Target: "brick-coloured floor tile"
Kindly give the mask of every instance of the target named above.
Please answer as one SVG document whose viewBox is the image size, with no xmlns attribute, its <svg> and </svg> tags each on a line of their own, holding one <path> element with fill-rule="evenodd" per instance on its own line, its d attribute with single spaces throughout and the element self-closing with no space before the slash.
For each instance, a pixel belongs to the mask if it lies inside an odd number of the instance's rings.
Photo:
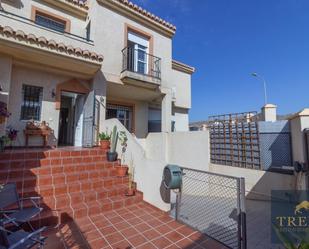
<svg viewBox="0 0 309 249">
<path fill-rule="evenodd" d="M 148 230 L 152 228 L 151 226 L 146 223 L 142 222 L 144 223 L 141 223 L 135 226 L 135 227 L 139 232 L 143 232 Z"/>
<path fill-rule="evenodd" d="M 128 238 L 136 236 L 138 233 L 138 231 L 132 227 L 128 227 L 130 228 L 127 228 L 121 231 L 122 235 L 126 238 Z"/>
<path fill-rule="evenodd" d="M 165 237 L 169 239 L 171 241 L 175 243 L 184 238 L 184 236 L 179 233 L 175 231 L 172 231 L 172 232 L 165 234 Z"/>
<path fill-rule="evenodd" d="M 89 244 L 91 248 L 92 249 L 101 249 L 107 246 L 108 246 L 108 242 L 104 239 L 102 238 L 98 238 L 100 239 L 94 240 L 89 242 Z"/>
<path fill-rule="evenodd" d="M 124 240 L 124 239 L 123 235 L 118 232 L 105 236 L 106 239 L 111 245 L 123 240 Z"/>
<path fill-rule="evenodd" d="M 147 243 L 137 247 L 137 249 L 157 249 L 157 247 L 153 245 L 153 244 L 149 242 L 150 243 Z"/>
<path fill-rule="evenodd" d="M 151 241 L 156 247 L 160 248 L 164 248 L 172 244 L 169 240 L 163 237 L 160 237 L 156 239 Z"/>
<path fill-rule="evenodd" d="M 147 242 L 147 239 L 141 235 L 139 234 L 137 235 L 136 235 L 132 237 L 128 238 L 128 241 L 135 247 L 136 247 L 143 244 Z"/>
<path fill-rule="evenodd" d="M 121 241 L 112 245 L 112 248 L 115 249 L 132 249 L 134 248 L 128 241 L 124 240 Z"/>
<path fill-rule="evenodd" d="M 143 234 L 148 240 L 152 240 L 161 236 L 161 234 L 155 230 L 153 229 L 143 232 Z"/>
<path fill-rule="evenodd" d="M 117 231 L 113 226 L 109 226 L 107 227 L 101 228 L 100 231 L 104 236 L 106 236 L 113 233 L 117 232 Z"/>
</svg>

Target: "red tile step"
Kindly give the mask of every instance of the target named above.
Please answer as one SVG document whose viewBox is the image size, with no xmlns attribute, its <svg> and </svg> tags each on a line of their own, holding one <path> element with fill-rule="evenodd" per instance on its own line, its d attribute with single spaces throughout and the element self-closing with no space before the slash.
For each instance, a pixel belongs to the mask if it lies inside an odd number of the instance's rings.
<svg viewBox="0 0 309 249">
<path fill-rule="evenodd" d="M 47 226 L 55 226 L 61 223 L 64 223 L 70 220 L 75 219 L 82 218 L 86 217 L 90 215 L 95 215 L 113 210 L 120 209 L 124 207 L 128 207 L 132 205 L 137 204 L 143 201 L 143 196 L 141 192 L 137 192 L 135 196 L 129 197 L 123 196 L 125 195 L 120 195 L 108 198 L 98 201 L 83 202 L 78 204 L 66 205 L 63 207 L 56 210 L 46 209 L 43 211 L 40 217 L 35 217 L 32 222 L 34 225 Z"/>
<path fill-rule="evenodd" d="M 68 166 L 48 167 L 40 168 L 36 168 L 28 170 L 15 169 L 9 170 L 0 170 L 0 181 L 14 181 L 19 178 L 34 179 L 38 179 L 51 178 L 55 179 L 64 175 L 68 178 L 74 178 L 74 175 L 80 175 L 77 178 L 84 180 L 85 179 L 90 179 L 100 177 L 109 177 L 116 176 L 116 169 L 112 167 L 112 168 L 103 167 L 100 165 L 96 166 L 96 165 L 72 165 Z"/>
<path fill-rule="evenodd" d="M 41 159 L 50 159 L 70 157 L 78 157 L 97 156 L 101 156 L 105 157 L 106 155 L 106 151 L 99 148 L 86 149 L 80 148 L 68 148 L 64 149 L 46 149 L 48 150 L 40 149 L 20 149 L 6 150 L 5 152 L 1 152 L 0 155 L 0 162 L 4 161 L 22 159 L 28 159 L 32 160 Z"/>
</svg>

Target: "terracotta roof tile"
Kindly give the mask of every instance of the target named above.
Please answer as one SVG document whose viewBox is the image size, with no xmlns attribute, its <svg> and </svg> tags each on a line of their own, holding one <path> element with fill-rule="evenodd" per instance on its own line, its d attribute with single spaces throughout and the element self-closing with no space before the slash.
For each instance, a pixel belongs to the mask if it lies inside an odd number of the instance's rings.
<svg viewBox="0 0 309 249">
<path fill-rule="evenodd" d="M 37 37 L 33 34 L 25 34 L 23 31 L 19 30 L 15 30 L 9 26 L 1 26 L 0 24 L 0 36 L 3 36 L 13 38 L 20 41 L 23 40 L 24 43 L 28 42 L 39 47 L 44 47 L 48 48 L 53 51 L 64 54 L 71 55 L 69 56 L 81 57 L 88 60 L 101 63 L 104 59 L 103 55 L 98 55 L 97 53 L 88 51 L 89 50 L 84 50 L 78 47 L 76 48 L 70 45 L 66 45 L 62 42 L 58 43 L 55 40 L 51 39 L 49 40 L 42 36 L 38 37 Z"/>
<path fill-rule="evenodd" d="M 85 9 L 87 10 L 89 9 L 88 2 L 87 0 L 64 0 L 70 3 L 72 3 L 72 4 Z"/>
<path fill-rule="evenodd" d="M 176 31 L 176 26 L 175 26 L 172 24 L 151 13 L 137 5 L 127 0 L 113 0 L 111 1 L 117 2 L 124 5 L 141 14 L 149 18 L 174 31 Z"/>
</svg>

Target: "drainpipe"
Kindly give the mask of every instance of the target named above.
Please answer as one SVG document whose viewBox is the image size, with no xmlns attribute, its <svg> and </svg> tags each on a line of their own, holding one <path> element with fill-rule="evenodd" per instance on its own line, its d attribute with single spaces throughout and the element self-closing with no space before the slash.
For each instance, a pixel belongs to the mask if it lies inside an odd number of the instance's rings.
<svg viewBox="0 0 309 249">
<path fill-rule="evenodd" d="M 305 155 L 306 159 L 305 162 L 303 166 L 303 170 L 306 175 L 305 181 L 306 189 L 309 189 L 309 176 L 308 172 L 309 168 L 309 130 L 308 128 L 304 130 L 305 138 Z"/>
</svg>

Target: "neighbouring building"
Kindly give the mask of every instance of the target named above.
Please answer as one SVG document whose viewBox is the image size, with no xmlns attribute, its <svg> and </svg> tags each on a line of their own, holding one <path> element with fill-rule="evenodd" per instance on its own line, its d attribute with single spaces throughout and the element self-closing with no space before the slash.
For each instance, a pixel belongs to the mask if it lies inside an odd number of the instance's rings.
<svg viewBox="0 0 309 249">
<path fill-rule="evenodd" d="M 23 130 L 29 120 L 46 121 L 54 132 L 48 140 L 49 145 L 94 146 L 97 141 L 97 133 L 103 130 L 102 124 L 106 119 L 115 118 L 119 119 L 129 131 L 135 134 L 137 138 L 145 138 L 149 132 L 189 131 L 188 112 L 191 106 L 191 75 L 195 72 L 194 68 L 174 60 L 172 56 L 172 40 L 176 31 L 176 27 L 127 0 L 91 0 L 87 1 L 59 0 L 2 0 L 0 15 L 0 69 L 1 101 L 5 103 L 11 115 L 1 127 L 2 134 L 7 126 L 11 126 L 19 131 L 15 146 L 24 146 Z M 29 145 L 40 145 L 40 138 L 34 138 L 29 141 Z"/>
</svg>

